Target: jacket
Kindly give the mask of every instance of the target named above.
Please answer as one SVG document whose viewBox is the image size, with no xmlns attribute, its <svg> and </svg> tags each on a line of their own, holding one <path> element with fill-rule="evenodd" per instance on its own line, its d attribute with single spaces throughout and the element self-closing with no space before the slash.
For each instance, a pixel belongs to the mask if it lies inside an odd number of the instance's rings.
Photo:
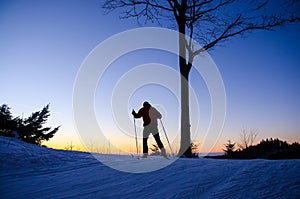
<svg viewBox="0 0 300 199">
<path fill-rule="evenodd" d="M 144 107 L 139 110 L 138 113 L 134 114 L 134 117 L 137 118 L 143 118 L 143 126 L 148 126 L 146 125 L 152 124 L 157 125 L 157 119 L 161 119 L 162 117 L 161 113 L 155 109 L 155 108 L 151 106 L 152 107 Z"/>
</svg>

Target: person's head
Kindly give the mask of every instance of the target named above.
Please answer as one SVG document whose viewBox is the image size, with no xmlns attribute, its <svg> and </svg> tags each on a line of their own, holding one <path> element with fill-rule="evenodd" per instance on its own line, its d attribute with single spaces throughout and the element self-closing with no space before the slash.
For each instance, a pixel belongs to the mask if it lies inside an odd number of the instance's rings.
<svg viewBox="0 0 300 199">
<path fill-rule="evenodd" d="M 150 106 L 149 102 L 145 101 L 143 104 L 143 107 L 151 107 L 151 104 Z"/>
</svg>

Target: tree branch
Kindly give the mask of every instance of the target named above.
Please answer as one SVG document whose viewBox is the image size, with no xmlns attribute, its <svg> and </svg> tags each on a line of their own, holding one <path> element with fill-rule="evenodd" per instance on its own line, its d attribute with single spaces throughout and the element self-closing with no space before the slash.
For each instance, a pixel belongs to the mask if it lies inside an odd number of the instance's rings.
<svg viewBox="0 0 300 199">
<path fill-rule="evenodd" d="M 274 16 L 272 20 L 267 21 L 266 19 L 263 19 L 261 24 L 247 24 L 246 26 L 242 27 L 243 23 L 243 22 L 239 21 L 241 20 L 241 15 L 239 15 L 234 22 L 229 25 L 217 38 L 204 46 L 200 49 L 194 51 L 194 56 L 195 56 L 207 50 L 212 48 L 218 43 L 229 38 L 233 37 L 237 35 L 240 35 L 246 32 L 249 32 L 255 30 L 266 30 L 270 31 L 271 30 L 275 27 L 281 26 L 289 23 L 300 22 L 300 18 L 299 17 L 295 17 L 284 19 L 278 19 L 278 18 Z M 231 30 L 237 26 L 241 26 L 242 28 L 239 29 L 230 33 Z"/>
<path fill-rule="evenodd" d="M 178 12 L 179 4 L 177 0 L 168 0 L 168 2 L 170 6 L 171 7 L 176 20 L 178 23 L 178 16 L 179 16 Z"/>
<path fill-rule="evenodd" d="M 159 4 L 155 1 L 154 2 L 156 3 L 153 3 L 149 0 L 140 1 L 132 0 L 112 0 L 110 1 L 106 1 L 103 6 L 103 8 L 109 11 L 109 12 L 117 8 L 133 7 L 137 5 L 141 5 L 150 6 L 154 8 L 156 8 L 168 11 L 173 11 L 173 9 L 168 7 L 163 6 Z"/>
<path fill-rule="evenodd" d="M 149 20 L 156 20 L 159 24 L 159 17 L 169 17 L 173 15 L 177 21 L 178 29 L 182 30 L 186 28 L 189 31 L 184 31 L 184 34 L 188 33 L 191 40 L 185 42 L 186 49 L 189 54 L 188 63 L 195 56 L 206 50 L 211 49 L 218 44 L 232 37 L 256 30 L 272 30 L 276 27 L 295 22 L 300 22 L 299 9 L 296 4 L 298 1 L 292 0 L 279 6 L 278 3 L 268 0 L 245 2 L 234 0 L 184 0 L 180 1 L 176 0 L 168 0 L 163 2 L 156 0 L 107 0 L 102 7 L 109 12 L 117 8 L 125 10 L 123 18 L 136 17 L 138 21 L 140 17 L 146 17 L 146 22 Z M 192 39 L 201 39 L 202 48 L 195 50 L 192 43 Z M 186 25 L 184 28 L 182 22 Z M 275 8 L 279 10 L 271 10 Z M 197 38 L 194 38 L 196 34 Z"/>
<path fill-rule="evenodd" d="M 202 2 L 204 3 L 203 4 L 199 4 L 199 6 L 195 6 L 193 7 L 196 8 L 198 7 L 198 11 L 194 14 L 196 15 L 192 17 L 187 17 L 187 21 L 191 21 L 189 20 L 195 21 L 199 20 L 202 16 L 208 13 L 210 13 L 219 9 L 222 7 L 223 7 L 235 1 L 236 0 L 228 0 L 223 2 L 222 0 L 220 2 L 220 3 L 215 6 L 202 11 L 200 11 L 201 7 L 207 3 Z M 210 1 L 208 2 L 212 2 L 214 1 Z"/>
</svg>

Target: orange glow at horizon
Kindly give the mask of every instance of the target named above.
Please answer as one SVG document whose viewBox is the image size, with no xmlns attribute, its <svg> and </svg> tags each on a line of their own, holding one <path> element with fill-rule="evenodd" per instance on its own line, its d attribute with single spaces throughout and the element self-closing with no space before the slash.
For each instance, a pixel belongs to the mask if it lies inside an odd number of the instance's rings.
<svg viewBox="0 0 300 199">
<path fill-rule="evenodd" d="M 136 154 L 137 152 L 135 142 L 134 140 L 129 140 L 131 141 L 126 142 L 119 140 L 118 141 L 114 140 L 113 144 L 109 143 L 104 145 L 98 145 L 94 143 L 87 146 L 79 140 L 75 141 L 69 142 L 64 143 L 56 141 L 43 143 L 48 147 L 60 150 L 71 150 L 87 152 L 91 152 L 107 154 Z M 199 146 L 198 153 L 218 153 L 223 152 L 224 144 L 225 143 L 219 143 L 219 142 L 210 150 L 211 149 L 206 150 L 201 148 L 201 146 Z M 156 144 L 154 140 L 149 138 L 148 143 L 149 151 L 147 152 L 151 153 L 151 150 L 152 144 Z M 138 151 L 140 155 L 142 152 L 142 140 L 138 140 Z M 179 150 L 179 143 L 178 146 L 173 144 L 172 148 L 173 152 L 173 153 L 177 154 Z M 165 144 L 164 142 L 167 153 L 171 153 L 170 150 L 169 146 L 166 142 Z"/>
</svg>

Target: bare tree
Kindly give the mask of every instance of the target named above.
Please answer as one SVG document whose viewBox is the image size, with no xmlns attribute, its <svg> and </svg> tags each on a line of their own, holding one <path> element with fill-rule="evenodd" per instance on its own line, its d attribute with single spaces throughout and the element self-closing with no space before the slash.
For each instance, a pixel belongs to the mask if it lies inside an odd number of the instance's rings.
<svg viewBox="0 0 300 199">
<path fill-rule="evenodd" d="M 242 143 L 238 144 L 238 145 L 240 149 L 244 149 L 249 147 L 252 146 L 258 134 L 257 130 L 250 130 L 248 131 L 247 129 L 243 128 L 240 134 L 240 142 Z"/>
<path fill-rule="evenodd" d="M 65 150 L 70 150 L 71 152 L 74 148 L 74 145 L 72 145 L 72 140 L 69 145 L 67 142 L 67 146 L 64 147 Z"/>
<path fill-rule="evenodd" d="M 247 1 L 233 0 L 168 0 L 164 1 L 152 0 L 106 0 L 103 7 L 107 13 L 117 9 L 122 10 L 121 18 L 126 18 L 135 17 L 140 24 L 141 21 L 162 24 L 176 28 L 181 33 L 178 38 L 179 46 L 179 69 L 181 76 L 181 138 L 179 154 L 180 157 L 183 153 L 187 158 L 192 156 L 190 144 L 191 142 L 189 108 L 189 93 L 188 80 L 195 56 L 212 49 L 217 45 L 238 35 L 243 35 L 258 30 L 265 30 L 269 31 L 273 30 L 277 27 L 300 21 L 299 6 L 299 1 L 295 0 L 278 1 L 260 0 L 251 0 Z M 195 39 L 202 47 L 197 47 L 193 45 L 192 39 Z"/>
</svg>

